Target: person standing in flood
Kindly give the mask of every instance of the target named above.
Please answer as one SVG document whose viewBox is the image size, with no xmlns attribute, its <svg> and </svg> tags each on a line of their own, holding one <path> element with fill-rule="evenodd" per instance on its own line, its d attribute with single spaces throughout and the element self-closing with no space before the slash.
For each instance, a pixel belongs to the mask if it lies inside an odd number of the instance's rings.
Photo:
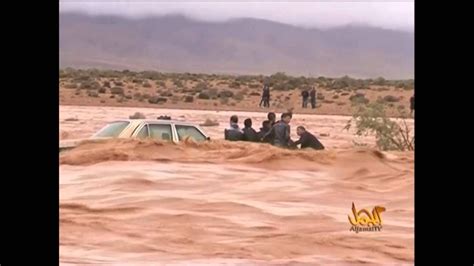
<svg viewBox="0 0 474 266">
<path fill-rule="evenodd" d="M 310 92 L 310 98 L 312 110 L 313 109 L 317 108 L 316 107 L 316 91 L 314 86 L 313 86 L 311 91 Z"/>
<path fill-rule="evenodd" d="M 244 135 L 238 125 L 238 118 L 236 115 L 232 115 L 230 118 L 230 126 L 229 128 L 224 130 L 224 134 L 225 140 L 234 141 L 238 141 L 243 140 Z"/>
<path fill-rule="evenodd" d="M 244 120 L 243 139 L 245 141 L 257 142 L 260 140 L 257 133 L 252 127 L 252 120 L 249 118 L 248 118 Z"/>
<path fill-rule="evenodd" d="M 291 114 L 287 113 L 283 113 L 281 116 L 281 120 L 274 125 L 270 131 L 266 136 L 272 136 L 272 144 L 279 147 L 285 148 L 289 148 L 292 141 L 291 142 L 290 133 L 290 126 L 289 124 L 291 120 Z"/>
</svg>

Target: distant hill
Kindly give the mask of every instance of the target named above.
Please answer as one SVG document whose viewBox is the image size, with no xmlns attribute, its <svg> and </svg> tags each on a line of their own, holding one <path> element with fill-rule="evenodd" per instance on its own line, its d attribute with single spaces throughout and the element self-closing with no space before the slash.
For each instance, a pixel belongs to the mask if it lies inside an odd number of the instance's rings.
<svg viewBox="0 0 474 266">
<path fill-rule="evenodd" d="M 93 16 L 71 13 L 60 13 L 60 67 L 125 69 L 136 70 L 155 70 L 165 72 L 186 72 L 248 74 L 269 74 L 277 72 L 285 72 L 292 75 L 333 76 L 347 75 L 361 78 L 382 76 L 391 79 L 414 78 L 414 33 L 359 26 L 350 26 L 325 30 L 303 28 L 264 20 L 244 18 L 222 22 L 202 22 L 175 15 L 137 19 L 131 19 L 115 16 Z"/>
</svg>

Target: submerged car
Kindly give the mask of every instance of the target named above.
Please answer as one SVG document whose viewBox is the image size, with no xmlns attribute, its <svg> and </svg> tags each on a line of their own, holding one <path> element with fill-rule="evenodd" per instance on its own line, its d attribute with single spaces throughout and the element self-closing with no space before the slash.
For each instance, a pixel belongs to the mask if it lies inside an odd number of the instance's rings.
<svg viewBox="0 0 474 266">
<path fill-rule="evenodd" d="M 134 138 L 143 139 L 150 138 L 163 141 L 169 141 L 177 143 L 187 138 L 189 138 L 197 142 L 205 141 L 210 139 L 199 126 L 187 122 L 171 120 L 156 120 L 134 119 L 127 120 L 120 120 L 112 122 L 108 124 L 91 137 L 87 139 L 65 140 L 60 142 L 60 151 L 73 148 L 81 142 L 85 140 L 94 140 L 116 138 Z"/>
</svg>

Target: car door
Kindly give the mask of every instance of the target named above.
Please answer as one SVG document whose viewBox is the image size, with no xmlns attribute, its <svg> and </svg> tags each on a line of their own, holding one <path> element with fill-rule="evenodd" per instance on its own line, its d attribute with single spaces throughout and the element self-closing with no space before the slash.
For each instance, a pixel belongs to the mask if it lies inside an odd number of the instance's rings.
<svg viewBox="0 0 474 266">
<path fill-rule="evenodd" d="M 183 141 L 184 139 L 189 138 L 197 142 L 199 142 L 207 140 L 207 137 L 199 130 L 194 126 L 190 125 L 183 125 L 175 124 L 175 126 L 178 138 L 179 141 Z"/>
<path fill-rule="evenodd" d="M 172 128 L 170 124 L 151 123 L 147 123 L 141 128 L 135 136 L 140 139 L 149 138 L 162 141 L 173 141 L 173 137 Z"/>
</svg>

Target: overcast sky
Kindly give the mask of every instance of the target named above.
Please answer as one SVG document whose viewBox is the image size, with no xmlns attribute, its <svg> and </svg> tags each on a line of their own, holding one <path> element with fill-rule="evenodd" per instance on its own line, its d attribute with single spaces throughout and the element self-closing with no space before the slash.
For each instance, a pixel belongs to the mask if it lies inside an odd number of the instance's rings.
<svg viewBox="0 0 474 266">
<path fill-rule="evenodd" d="M 350 24 L 360 24 L 392 29 L 397 29 L 414 32 L 414 1 L 302 1 L 294 2 L 272 1 L 186 1 L 167 2 L 163 1 L 111 1 L 107 0 L 97 1 L 60 0 L 60 12 L 77 11 L 94 15 L 103 14 L 121 15 L 136 18 L 153 15 L 176 14 L 182 14 L 192 18 L 209 21 L 221 21 L 234 18 L 249 17 L 265 19 L 301 26 L 310 27 L 325 28 Z"/>
</svg>

